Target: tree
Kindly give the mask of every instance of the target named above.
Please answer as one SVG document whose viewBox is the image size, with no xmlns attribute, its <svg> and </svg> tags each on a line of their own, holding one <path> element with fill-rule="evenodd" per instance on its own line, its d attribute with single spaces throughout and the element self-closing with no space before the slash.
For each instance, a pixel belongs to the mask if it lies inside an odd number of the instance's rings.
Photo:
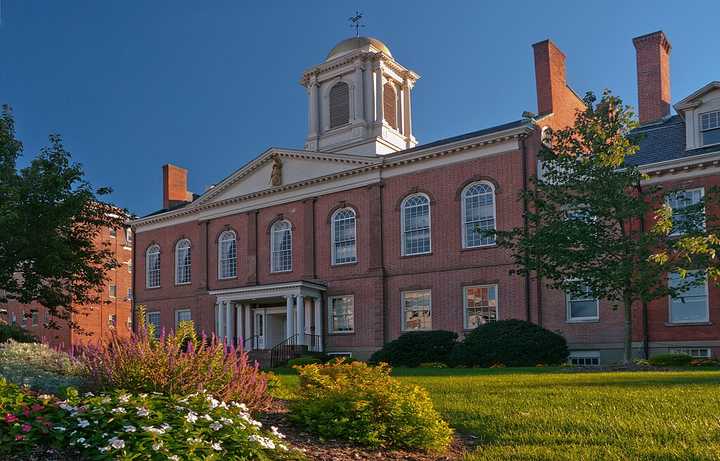
<svg viewBox="0 0 720 461">
<path fill-rule="evenodd" d="M 49 326 L 56 326 L 54 318 L 64 319 L 77 328 L 72 320 L 73 306 L 99 304 L 107 278 L 106 273 L 119 265 L 108 245 L 99 243 L 100 231 L 104 228 L 123 228 L 127 216 L 124 211 L 99 199 L 111 192 L 108 188 L 95 189 L 85 180 L 81 165 L 72 162 L 58 135 L 49 136 L 50 144 L 39 152 L 26 167 L 18 168 L 18 162 L 24 146 L 15 137 L 14 120 L 9 108 L 4 105 L 0 119 L 0 305 L 16 300 L 24 304 L 36 302 L 47 308 L 52 320 Z"/>
<path fill-rule="evenodd" d="M 668 296 L 678 296 L 692 287 L 719 275 L 716 253 L 719 243 L 717 218 L 711 213 L 703 223 L 705 202 L 718 195 L 711 191 L 702 202 L 673 213 L 665 198 L 681 192 L 643 184 L 644 177 L 639 168 L 625 161 L 638 151 L 637 138 L 632 131 L 637 125 L 629 108 L 607 90 L 599 101 L 589 92 L 584 99 L 585 109 L 578 112 L 574 126 L 548 133 L 539 155 L 542 162 L 542 177 L 531 178 L 528 190 L 523 192 L 522 199 L 528 202 L 527 227 L 495 232 L 499 245 L 510 250 L 517 268 L 514 272 L 524 275 L 531 274 L 542 277 L 548 287 L 576 294 L 591 292 L 597 298 L 607 300 L 624 311 L 624 362 L 632 361 L 632 327 L 633 305 Z M 681 279 L 671 287 L 667 282 L 669 273 L 680 273 Z"/>
</svg>

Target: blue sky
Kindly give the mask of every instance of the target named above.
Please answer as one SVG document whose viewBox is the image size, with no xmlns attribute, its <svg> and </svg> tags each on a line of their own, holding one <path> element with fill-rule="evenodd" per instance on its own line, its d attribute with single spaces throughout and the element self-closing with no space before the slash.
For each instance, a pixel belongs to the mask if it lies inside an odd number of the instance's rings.
<svg viewBox="0 0 720 461">
<path fill-rule="evenodd" d="M 536 111 L 531 44 L 550 37 L 568 56 L 568 80 L 576 91 L 611 89 L 631 105 L 636 105 L 635 62 L 631 37 L 663 29 L 673 45 L 671 64 L 673 101 L 677 101 L 710 81 L 720 79 L 717 24 L 720 17 L 720 1 L 527 2 L 321 1 L 290 2 L 192 1 L 80 1 L 0 0 L 0 103 L 12 104 L 26 157 L 34 155 L 46 143 L 48 133 L 61 133 L 74 159 L 82 163 L 92 184 L 114 188 L 113 201 L 139 215 L 161 208 L 161 165 L 170 162 L 190 169 L 190 190 L 201 192 L 271 146 L 302 147 L 307 127 L 306 95 L 298 80 L 303 70 L 322 61 L 334 44 L 352 34 L 346 19 L 361 7 L 367 26 L 361 33 L 383 39 L 399 62 L 422 75 L 414 91 L 414 131 L 421 143 L 518 119 L 524 110 Z"/>
</svg>

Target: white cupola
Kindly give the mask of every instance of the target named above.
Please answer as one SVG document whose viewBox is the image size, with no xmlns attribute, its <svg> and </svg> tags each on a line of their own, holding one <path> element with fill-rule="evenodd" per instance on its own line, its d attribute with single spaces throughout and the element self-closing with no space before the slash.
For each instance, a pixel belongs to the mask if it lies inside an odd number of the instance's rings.
<svg viewBox="0 0 720 461">
<path fill-rule="evenodd" d="M 396 62 L 387 46 L 377 39 L 366 37 L 353 37 L 340 42 L 330 52 L 324 62 L 304 72 L 301 81 L 309 96 L 309 126 L 305 150 L 366 155 L 382 155 L 414 147 L 417 143 L 412 133 L 411 90 L 419 76 Z"/>
</svg>

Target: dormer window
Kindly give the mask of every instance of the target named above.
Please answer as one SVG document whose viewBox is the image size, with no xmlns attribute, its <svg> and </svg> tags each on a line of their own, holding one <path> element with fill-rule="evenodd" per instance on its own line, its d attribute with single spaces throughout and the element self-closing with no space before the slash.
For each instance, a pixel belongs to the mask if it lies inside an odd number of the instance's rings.
<svg viewBox="0 0 720 461">
<path fill-rule="evenodd" d="M 716 144 L 720 143 L 720 111 L 714 111 L 700 114 L 700 129 L 702 140 L 702 145 L 706 146 L 707 145 Z"/>
</svg>

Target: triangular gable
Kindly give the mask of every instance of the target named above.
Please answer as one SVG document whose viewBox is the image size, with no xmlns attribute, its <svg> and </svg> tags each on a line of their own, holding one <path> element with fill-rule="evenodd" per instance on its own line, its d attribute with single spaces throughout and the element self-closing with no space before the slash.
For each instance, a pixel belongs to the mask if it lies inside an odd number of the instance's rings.
<svg viewBox="0 0 720 461">
<path fill-rule="evenodd" d="M 693 93 L 685 98 L 674 105 L 674 107 L 678 113 L 686 109 L 692 108 L 698 105 L 702 102 L 702 97 L 708 93 L 715 90 L 720 90 L 720 81 L 713 81 Z"/>
<path fill-rule="evenodd" d="M 284 186 L 326 176 L 332 175 L 340 172 L 380 163 L 380 159 L 363 156 L 271 148 L 254 160 L 239 169 L 209 190 L 192 204 L 197 205 L 225 200 L 233 197 L 237 197 L 275 188 L 280 189 Z"/>
</svg>

